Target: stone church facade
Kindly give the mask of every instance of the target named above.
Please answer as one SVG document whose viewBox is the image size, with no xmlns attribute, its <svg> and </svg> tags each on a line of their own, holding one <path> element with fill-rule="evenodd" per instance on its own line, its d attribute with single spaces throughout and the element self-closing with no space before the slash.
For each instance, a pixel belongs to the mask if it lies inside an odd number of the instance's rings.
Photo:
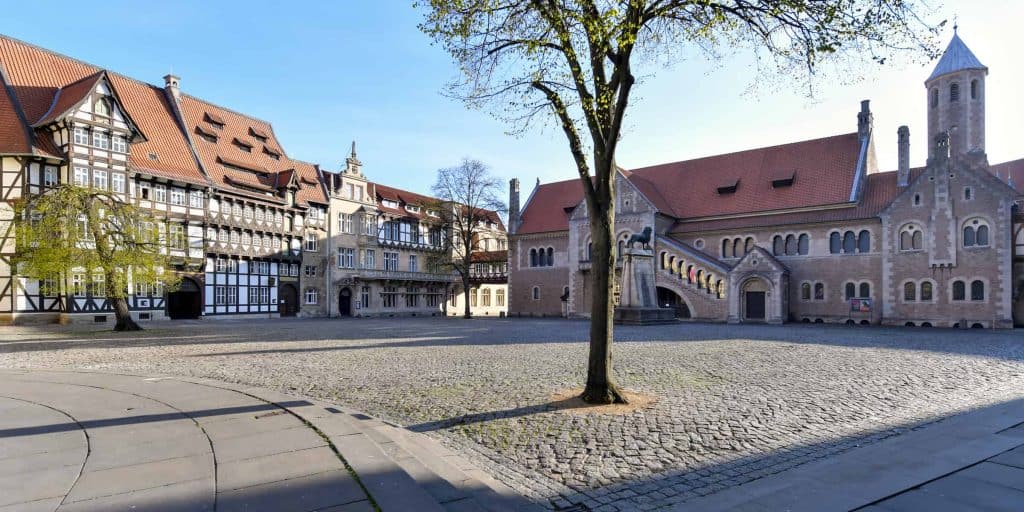
<svg viewBox="0 0 1024 512">
<path fill-rule="evenodd" d="M 856 131 L 848 134 L 618 172 L 616 176 L 616 236 L 620 252 L 630 235 L 652 226 L 659 304 L 675 309 L 680 319 L 723 322 L 794 322 L 1002 328 L 1024 324 L 1024 217 L 1021 213 L 1024 159 L 990 165 L 985 154 L 985 80 L 988 71 L 956 34 L 925 85 L 928 109 L 925 168 L 910 168 L 910 129 L 904 125 L 897 131 L 898 170 L 881 172 L 874 157 L 878 142 L 868 101 L 861 102 Z M 591 308 L 589 222 L 579 180 L 537 185 L 520 210 L 519 181 L 512 181 L 510 195 L 510 315 L 543 316 L 588 316 Z"/>
</svg>

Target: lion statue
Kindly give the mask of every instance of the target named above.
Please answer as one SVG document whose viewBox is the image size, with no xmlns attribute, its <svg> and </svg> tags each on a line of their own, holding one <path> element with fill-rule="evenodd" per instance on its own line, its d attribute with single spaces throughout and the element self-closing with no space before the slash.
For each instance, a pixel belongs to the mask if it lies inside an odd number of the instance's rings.
<svg viewBox="0 0 1024 512">
<path fill-rule="evenodd" d="M 631 235 L 628 240 L 627 247 L 632 248 L 636 242 L 640 242 L 643 249 L 650 249 L 649 245 L 651 240 L 652 232 L 652 228 L 648 226 L 643 229 L 642 233 L 636 234 Z"/>
</svg>

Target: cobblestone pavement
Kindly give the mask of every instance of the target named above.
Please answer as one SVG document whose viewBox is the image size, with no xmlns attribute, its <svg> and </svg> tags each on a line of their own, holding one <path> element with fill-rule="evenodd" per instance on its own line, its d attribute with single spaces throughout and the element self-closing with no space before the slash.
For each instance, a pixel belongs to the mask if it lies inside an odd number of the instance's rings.
<svg viewBox="0 0 1024 512">
<path fill-rule="evenodd" d="M 582 503 L 592 510 L 648 510 L 681 502 L 906 431 L 955 413 L 1024 396 L 1024 337 L 1021 332 L 796 325 L 777 327 L 692 324 L 617 328 L 615 367 L 621 385 L 658 397 L 651 407 L 625 415 L 571 415 L 551 410 L 550 394 L 582 383 L 585 371 L 587 323 L 567 320 L 405 318 L 399 319 L 209 321 L 157 324 L 143 334 L 82 333 L 55 327 L 5 328 L 0 334 L 0 367 L 68 367 L 204 377 L 296 392 L 353 407 L 434 436 L 518 490 L 556 508 Z"/>
</svg>

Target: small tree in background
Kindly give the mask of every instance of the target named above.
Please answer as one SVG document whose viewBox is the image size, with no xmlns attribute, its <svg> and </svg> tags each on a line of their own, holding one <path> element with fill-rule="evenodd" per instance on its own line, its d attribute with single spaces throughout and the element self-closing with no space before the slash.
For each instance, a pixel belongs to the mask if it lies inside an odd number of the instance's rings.
<svg viewBox="0 0 1024 512">
<path fill-rule="evenodd" d="M 431 189 L 439 204 L 433 207 L 440 217 L 446 234 L 444 241 L 445 249 L 439 262 L 443 266 L 449 266 L 460 276 L 464 298 L 464 318 L 471 318 L 470 299 L 471 275 L 474 251 L 479 251 L 478 242 L 481 236 L 487 232 L 484 228 L 488 222 L 494 222 L 496 212 L 505 212 L 506 206 L 500 198 L 502 193 L 502 182 L 492 174 L 488 166 L 479 161 L 466 158 L 457 166 L 438 170 L 437 180 Z"/>
<path fill-rule="evenodd" d="M 142 209 L 119 200 L 108 192 L 64 184 L 45 193 L 24 198 L 16 204 L 18 254 L 15 261 L 20 275 L 42 281 L 50 279 L 62 280 L 76 269 L 85 274 L 89 283 L 95 273 L 102 273 L 106 299 L 110 302 L 116 317 L 115 331 L 143 330 L 131 317 L 127 301 L 129 284 L 154 286 L 161 283 L 166 288 L 173 288 L 178 279 L 170 269 L 166 248 L 171 244 L 187 249 L 187 240 L 162 240 L 160 225 L 163 221 L 150 216 Z M 67 294 L 71 301 L 72 289 Z"/>
<path fill-rule="evenodd" d="M 672 63 L 688 48 L 704 52 L 710 60 L 720 60 L 719 48 L 750 50 L 769 74 L 812 84 L 811 78 L 822 68 L 840 72 L 843 79 L 862 76 L 853 65 L 868 57 L 883 64 L 889 54 L 908 50 L 935 58 L 937 28 L 921 21 L 918 3 L 913 0 L 420 0 L 415 5 L 425 7 L 425 18 L 419 27 L 453 57 L 464 77 L 452 83 L 448 92 L 471 108 L 490 108 L 495 115 L 513 126 L 513 132 L 520 133 L 536 121 L 554 121 L 565 135 L 583 187 L 593 245 L 592 300 L 588 376 L 582 399 L 592 403 L 626 402 L 613 380 L 612 369 L 615 197 L 615 157 L 636 75 L 642 65 Z"/>
</svg>

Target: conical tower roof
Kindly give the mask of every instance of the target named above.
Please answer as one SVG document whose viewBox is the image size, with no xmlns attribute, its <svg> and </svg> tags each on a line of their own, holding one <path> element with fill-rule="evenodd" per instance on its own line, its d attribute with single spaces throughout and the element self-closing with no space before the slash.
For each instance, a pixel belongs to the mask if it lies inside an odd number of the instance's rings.
<svg viewBox="0 0 1024 512">
<path fill-rule="evenodd" d="M 988 68 L 982 64 L 954 31 L 954 36 L 931 74 L 926 81 L 930 81 L 940 76 L 950 73 L 968 69 L 978 69 L 987 71 Z"/>
</svg>

